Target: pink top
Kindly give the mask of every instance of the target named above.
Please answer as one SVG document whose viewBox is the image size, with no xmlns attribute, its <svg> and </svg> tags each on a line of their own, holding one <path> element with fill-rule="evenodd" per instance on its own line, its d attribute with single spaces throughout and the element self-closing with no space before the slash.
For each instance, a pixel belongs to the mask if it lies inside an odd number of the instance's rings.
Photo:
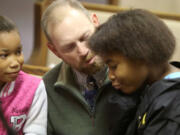
<svg viewBox="0 0 180 135">
<path fill-rule="evenodd" d="M 16 79 L 14 89 L 11 94 L 5 97 L 1 97 L 0 99 L 3 112 L 6 119 L 10 127 L 12 127 L 17 130 L 19 134 L 23 134 L 22 131 L 22 129 L 26 120 L 26 118 L 32 103 L 36 90 L 41 80 L 41 79 L 27 74 L 21 71 L 20 71 L 18 76 Z M 7 130 L 3 128 L 2 122 L 0 122 L 0 131 L 1 135 L 7 135 L 6 131 Z"/>
</svg>

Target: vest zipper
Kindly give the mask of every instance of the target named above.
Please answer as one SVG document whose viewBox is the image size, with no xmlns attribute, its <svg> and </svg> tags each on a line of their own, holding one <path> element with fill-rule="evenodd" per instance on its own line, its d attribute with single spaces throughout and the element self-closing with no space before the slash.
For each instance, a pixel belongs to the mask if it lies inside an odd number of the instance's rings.
<svg viewBox="0 0 180 135">
<path fill-rule="evenodd" d="M 89 104 L 88 110 L 90 118 L 92 122 L 92 125 L 94 128 L 95 124 L 95 104 L 92 109 Z"/>
</svg>

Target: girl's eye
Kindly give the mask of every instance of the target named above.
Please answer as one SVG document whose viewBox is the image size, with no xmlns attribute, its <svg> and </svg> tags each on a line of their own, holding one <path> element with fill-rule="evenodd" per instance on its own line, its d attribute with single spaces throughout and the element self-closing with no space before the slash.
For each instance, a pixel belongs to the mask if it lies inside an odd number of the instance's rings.
<svg viewBox="0 0 180 135">
<path fill-rule="evenodd" d="M 3 59 L 4 59 L 9 55 L 7 54 L 0 54 L 0 58 Z"/>
<path fill-rule="evenodd" d="M 16 53 L 16 55 L 21 55 L 22 51 L 20 50 L 19 49 Z"/>
</svg>

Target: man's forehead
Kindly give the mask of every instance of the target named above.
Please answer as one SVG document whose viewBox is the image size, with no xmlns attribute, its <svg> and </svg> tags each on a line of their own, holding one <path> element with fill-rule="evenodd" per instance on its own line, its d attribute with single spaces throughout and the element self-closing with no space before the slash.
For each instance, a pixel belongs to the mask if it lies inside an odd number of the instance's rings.
<svg viewBox="0 0 180 135">
<path fill-rule="evenodd" d="M 62 30 L 61 32 L 56 29 L 57 31 L 53 33 L 53 37 L 58 43 L 58 44 L 62 46 L 74 43 L 82 38 L 86 36 L 90 33 L 91 33 L 91 30 L 87 29 L 83 29 L 82 31 L 78 31 L 78 30 L 71 32 L 73 31 L 65 31 L 64 29 L 64 33 Z"/>
<path fill-rule="evenodd" d="M 78 35 L 82 33 L 84 33 L 84 31 L 86 31 L 92 27 L 94 27 L 94 26 L 88 19 L 80 17 L 79 15 L 75 15 L 79 13 L 75 12 L 72 12 L 72 14 L 67 16 L 62 20 L 61 21 L 57 19 L 55 22 L 50 23 L 50 28 L 52 33 L 53 32 L 58 33 L 67 37 L 68 37 L 73 34 L 73 35 L 77 34 Z M 64 35 L 65 34 L 67 35 Z"/>
<path fill-rule="evenodd" d="M 65 16 L 71 9 L 71 7 L 67 6 L 62 6 L 64 7 L 57 6 L 59 7 L 56 7 L 52 10 L 51 15 L 52 16 L 56 18 L 58 17 Z"/>
<path fill-rule="evenodd" d="M 68 8 L 62 18 L 62 16 L 59 16 L 63 13 L 60 13 L 60 10 L 53 10 L 56 11 L 56 15 L 53 17 L 56 17 L 56 19 L 50 23 L 49 24 L 48 29 L 51 36 L 52 40 L 56 41 L 60 46 L 60 44 L 63 45 L 69 44 L 74 42 L 83 36 L 83 34 L 87 32 L 87 31 L 91 31 L 94 30 L 94 26 L 87 17 L 86 15 L 75 9 L 69 8 L 69 10 Z"/>
<path fill-rule="evenodd" d="M 68 24 L 69 26 L 74 24 L 74 22 L 76 23 L 80 22 L 78 23 L 82 23 L 81 19 L 82 20 L 87 22 L 85 23 L 89 22 L 87 23 L 92 23 L 89 20 L 89 19 L 85 14 L 80 11 L 76 9 L 74 9 L 70 7 L 64 8 L 66 7 L 58 8 L 58 7 L 54 9 L 49 19 L 48 28 L 48 32 L 49 30 L 49 29 L 54 28 L 56 27 L 54 26 L 58 26 L 62 24 L 64 25 L 65 23 L 66 27 Z"/>
<path fill-rule="evenodd" d="M 63 18 L 66 18 L 70 16 L 72 17 L 85 16 L 85 14 L 81 11 L 77 9 L 71 7 L 67 5 L 68 6 L 61 7 L 57 7 L 53 10 L 51 14 L 51 18 L 58 19 L 56 20 L 61 20 L 61 21 L 65 19 Z"/>
</svg>

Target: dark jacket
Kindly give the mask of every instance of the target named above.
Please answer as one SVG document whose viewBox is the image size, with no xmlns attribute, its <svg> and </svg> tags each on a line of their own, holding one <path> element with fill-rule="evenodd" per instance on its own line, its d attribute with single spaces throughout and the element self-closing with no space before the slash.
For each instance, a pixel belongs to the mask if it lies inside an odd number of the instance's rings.
<svg viewBox="0 0 180 135">
<path fill-rule="evenodd" d="M 120 91 L 116 90 L 116 93 L 109 96 L 108 100 L 107 109 L 108 109 L 107 113 L 108 115 L 109 131 L 110 132 L 109 135 L 124 135 L 126 132 L 127 128 L 129 125 L 129 124 L 133 119 L 134 118 L 137 107 L 137 105 L 139 102 L 139 95 L 140 94 L 136 93 L 132 95 L 128 95 L 124 94 Z"/>
<path fill-rule="evenodd" d="M 141 98 L 141 102 L 138 108 L 135 119 L 133 121 L 129 127 L 127 132 L 126 135 L 180 135 L 180 78 L 176 78 L 178 79 L 165 79 L 155 82 L 153 85 L 149 86 L 144 90 Z"/>
<path fill-rule="evenodd" d="M 107 113 L 106 113 L 108 109 L 107 104 L 107 100 L 109 96 L 116 93 L 115 89 L 112 86 L 107 77 L 102 87 L 98 89 L 98 93 L 96 97 L 95 109 L 92 113 L 90 107 L 83 96 L 81 92 L 71 68 L 66 63 L 61 63 L 47 73 L 43 78 L 47 90 L 48 100 L 48 135 L 109 135 L 109 124 L 107 118 Z"/>
</svg>

